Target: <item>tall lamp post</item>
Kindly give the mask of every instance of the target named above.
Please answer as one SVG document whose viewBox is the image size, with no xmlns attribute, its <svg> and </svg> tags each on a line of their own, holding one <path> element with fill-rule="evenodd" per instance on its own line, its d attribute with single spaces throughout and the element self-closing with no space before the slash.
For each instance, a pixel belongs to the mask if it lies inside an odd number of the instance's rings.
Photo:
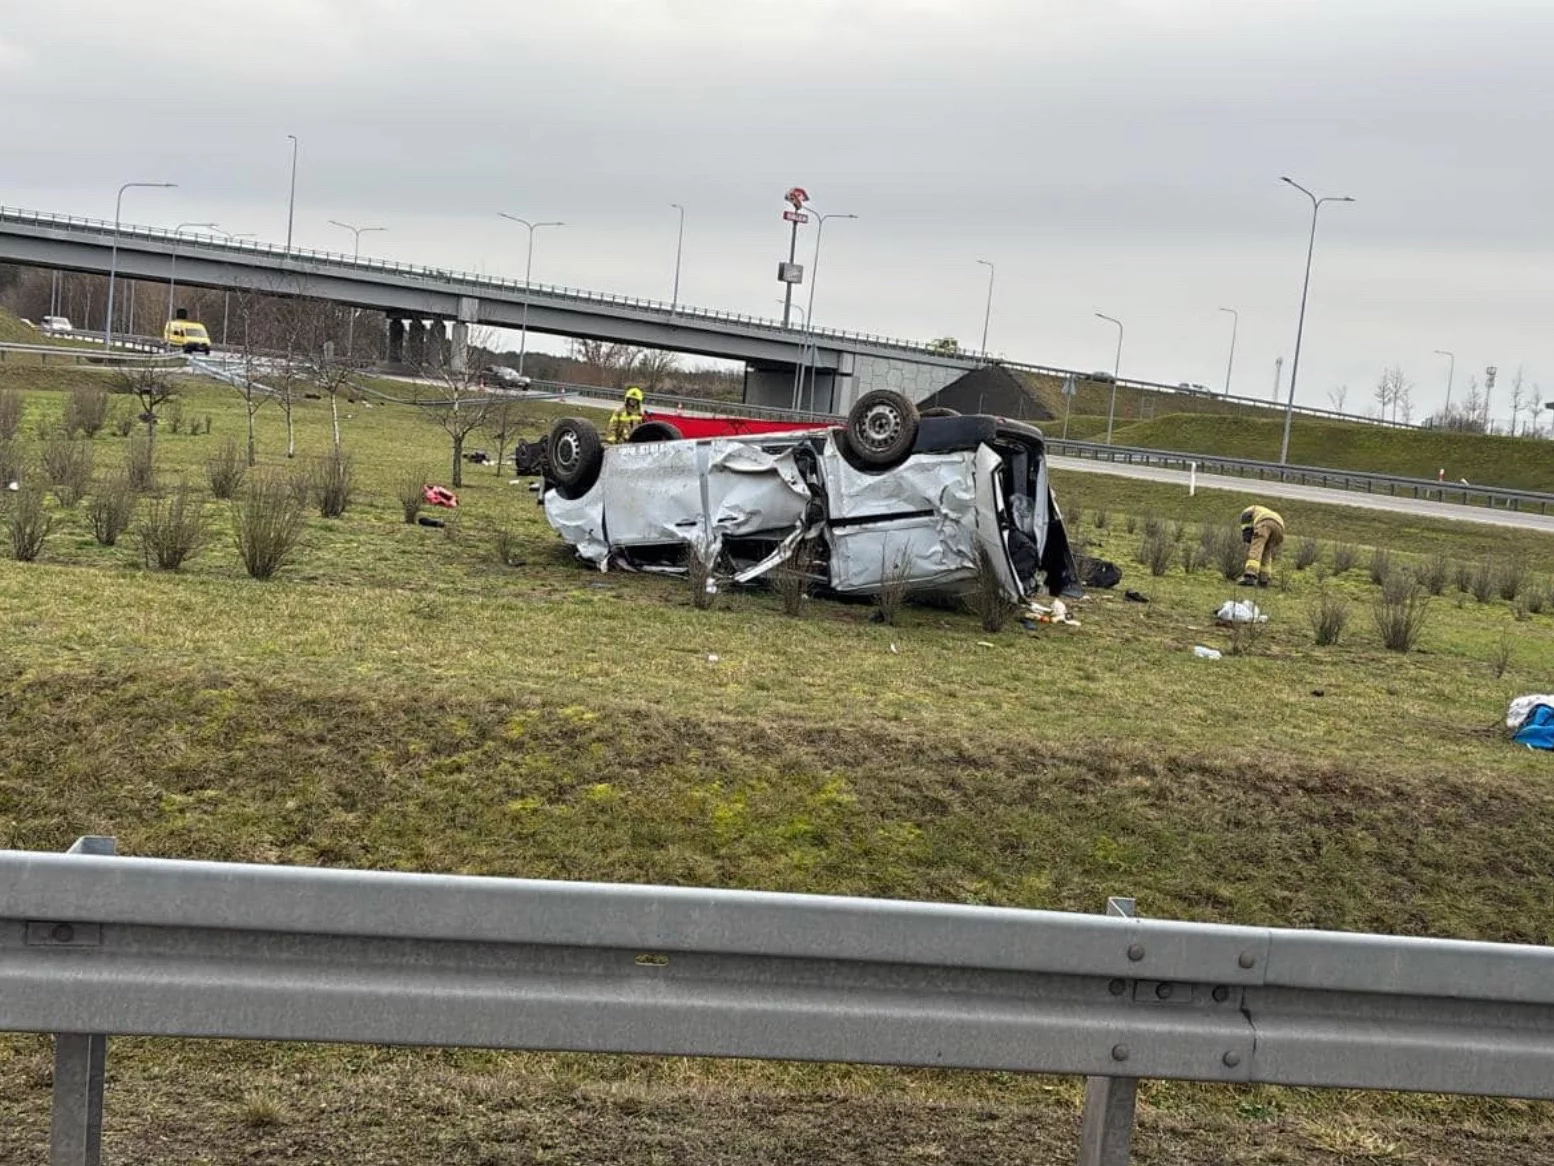
<svg viewBox="0 0 1554 1166">
<path fill-rule="evenodd" d="M 222 336 L 221 343 L 224 348 L 227 344 L 230 302 L 230 288 L 224 292 Z M 218 227 L 212 227 L 213 232 L 220 235 L 229 242 L 239 239 L 255 237 L 252 232 L 236 234 L 223 230 Z"/>
<path fill-rule="evenodd" d="M 116 199 L 114 227 L 110 258 L 110 267 L 104 335 L 104 349 L 111 349 L 112 343 L 114 302 L 115 294 L 117 247 L 120 228 L 122 200 L 125 190 L 132 188 L 174 188 L 177 184 L 165 183 L 129 182 L 120 186 Z"/>
<path fill-rule="evenodd" d="M 1443 416 L 1445 421 L 1449 423 L 1450 419 L 1450 405 L 1452 388 L 1454 376 L 1454 364 L 1455 360 L 1454 353 L 1444 350 L 1435 350 L 1435 354 L 1447 356 L 1449 360 L 1448 375 L 1446 390 L 1445 408 Z"/>
<path fill-rule="evenodd" d="M 1354 202 L 1354 198 L 1347 196 L 1325 196 L 1320 198 L 1288 177 L 1284 175 L 1280 180 L 1306 195 L 1312 204 L 1313 211 L 1307 259 L 1298 324 L 1281 446 L 1280 464 L 1287 464 L 1293 407 L 1303 335 L 1304 318 L 1307 301 L 1318 216 L 1321 205 L 1327 202 Z"/>
<path fill-rule="evenodd" d="M 548 227 L 564 227 L 566 223 L 559 221 L 531 222 L 504 212 L 499 212 L 499 216 L 517 223 L 527 228 L 527 251 L 524 284 L 524 298 L 522 316 L 520 352 L 518 370 L 519 376 L 523 374 L 526 351 L 527 325 L 529 306 L 534 234 L 537 229 Z"/>
<path fill-rule="evenodd" d="M 1117 380 L 1120 373 L 1120 359 L 1124 336 L 1124 328 L 1121 321 L 1104 313 L 1096 312 L 1096 316 L 1113 324 L 1118 328 L 1118 339 L 1109 405 L 1106 444 L 1112 444 L 1117 386 Z"/>
<path fill-rule="evenodd" d="M 676 310 L 678 302 L 685 219 L 685 208 L 680 203 L 670 204 L 672 209 L 676 209 L 679 215 L 671 308 L 672 313 Z"/>
<path fill-rule="evenodd" d="M 817 224 L 814 252 L 810 274 L 809 292 L 804 325 L 805 344 L 801 347 L 794 405 L 796 410 L 802 400 L 803 380 L 805 360 L 813 354 L 812 346 L 814 314 L 813 310 L 824 221 L 830 218 L 856 220 L 859 216 L 852 214 L 833 213 L 827 214 L 813 212 L 816 218 Z M 811 360 L 810 383 L 811 407 L 814 399 L 816 370 Z"/>
<path fill-rule="evenodd" d="M 986 360 L 991 308 L 996 270 L 995 264 L 984 259 L 978 259 L 976 262 L 987 267 L 989 271 L 988 283 L 984 321 L 984 327 L 982 335 L 981 351 L 984 361 Z"/>
<path fill-rule="evenodd" d="M 213 230 L 218 228 L 218 224 L 211 222 L 204 222 L 192 223 L 187 222 L 178 224 L 173 231 L 173 247 L 170 263 L 170 271 L 168 301 L 167 320 L 172 321 L 174 314 L 174 303 L 176 280 L 177 236 L 183 230 L 187 228 L 201 228 Z"/>
<path fill-rule="evenodd" d="M 359 227 L 335 220 L 329 220 L 330 224 L 351 232 L 353 236 L 353 264 L 359 260 L 361 234 L 386 231 L 388 228 L 372 226 Z M 349 358 L 354 355 L 354 324 L 359 310 L 353 305 L 348 321 L 347 356 Z"/>
<path fill-rule="evenodd" d="M 292 142 L 292 151 L 290 189 L 288 208 L 288 217 L 286 251 L 289 255 L 292 247 L 295 200 L 299 139 L 294 135 L 288 134 L 287 138 Z"/>
<path fill-rule="evenodd" d="M 1221 307 L 1218 311 L 1231 314 L 1233 318 L 1233 327 L 1230 345 L 1225 382 L 1225 395 L 1229 397 L 1239 322 L 1239 314 L 1236 309 Z"/>
</svg>

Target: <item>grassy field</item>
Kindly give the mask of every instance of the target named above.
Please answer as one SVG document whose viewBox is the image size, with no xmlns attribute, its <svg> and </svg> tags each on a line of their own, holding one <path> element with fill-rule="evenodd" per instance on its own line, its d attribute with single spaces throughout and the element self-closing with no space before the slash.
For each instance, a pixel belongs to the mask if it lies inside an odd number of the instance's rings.
<svg viewBox="0 0 1554 1166">
<path fill-rule="evenodd" d="M 359 495 L 342 520 L 310 519 L 299 559 L 268 584 L 244 575 L 221 503 L 206 547 L 177 574 L 148 570 L 136 538 L 98 547 L 81 510 L 61 510 L 39 562 L 0 561 L 1 846 L 55 851 L 82 833 L 113 833 L 129 854 L 862 894 L 1093 912 L 1109 894 L 1134 894 L 1144 915 L 1543 942 L 1554 933 L 1550 758 L 1512 747 L 1498 726 L 1511 695 L 1544 689 L 1554 658 L 1554 617 L 1499 598 L 1482 603 L 1452 587 L 1433 601 L 1419 652 L 1386 652 L 1370 624 L 1369 548 L 1525 563 L 1530 592 L 1547 592 L 1554 538 L 1315 506 L 1281 506 L 1291 528 L 1265 634 L 1243 654 L 1198 660 L 1192 646 L 1232 647 L 1209 614 L 1238 591 L 1207 569 L 1153 577 L 1133 562 L 1146 514 L 1182 524 L 1182 545 L 1253 499 L 1082 475 L 1057 477 L 1078 540 L 1122 564 L 1147 605 L 1100 592 L 1075 610 L 1083 625 L 985 633 L 969 615 L 913 606 L 894 627 L 870 622 L 870 607 L 815 600 L 798 620 L 762 591 L 724 595 L 712 611 L 693 610 L 683 583 L 597 572 L 571 559 L 525 489 L 487 467 L 468 467 L 458 515 L 442 530 L 404 524 L 393 492 L 406 472 L 447 482 L 446 437 L 406 406 L 344 408 Z M 1071 1159 L 1080 1084 L 1013 1076 L 597 1058 L 115 1041 L 110 1059 L 109 1146 L 114 1162 L 717 1162 L 776 1159 L 1011 1163 Z M 1144 1092 L 1140 1163 L 1408 1161 L 1535 1163 L 1554 1128 L 1547 1106 L 1153 1085 Z M 40 1037 L 0 1040 L 0 1162 L 36 1159 L 46 1138 L 47 1045 Z M 243 429 L 241 401 L 229 388 L 190 389 L 184 412 L 212 417 L 212 434 L 159 436 L 160 480 L 204 485 L 205 460 Z M 0 370 L 0 384 L 24 387 L 26 444 L 64 401 L 35 370 Z M 1353 618 L 1339 647 L 1315 647 L 1306 616 L 1324 588 L 1349 598 Z M 302 403 L 298 462 L 328 450 L 327 403 Z M 285 468 L 279 412 L 259 413 L 261 462 Z M 1364 544 L 1358 567 L 1331 578 L 1335 542 Z M 98 473 L 124 458 L 123 438 L 94 440 Z M 527 423 L 535 436 L 565 406 L 533 403 Z M 1319 563 L 1294 570 L 1296 543 L 1321 538 Z M 521 565 L 501 564 L 494 543 L 505 530 Z"/>
</svg>

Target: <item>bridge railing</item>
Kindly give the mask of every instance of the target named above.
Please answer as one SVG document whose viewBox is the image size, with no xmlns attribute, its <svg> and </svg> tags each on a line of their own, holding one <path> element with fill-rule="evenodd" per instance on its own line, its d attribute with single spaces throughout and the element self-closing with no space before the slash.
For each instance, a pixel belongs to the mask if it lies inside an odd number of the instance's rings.
<svg viewBox="0 0 1554 1166">
<path fill-rule="evenodd" d="M 1112 916 L 728 890 L 514 880 L 115 857 L 112 839 L 83 838 L 65 855 L 0 850 L 0 1031 L 56 1033 L 54 1160 L 97 1166 L 107 1038 L 118 1035 L 439 1046 L 817 1061 L 1085 1075 L 1102 1086 L 1144 1078 L 1554 1099 L 1554 948 L 1140 919 L 1124 908 Z M 1106 1104 L 1112 1133 L 1086 1145 L 1085 1164 L 1124 1162 L 1133 1108 Z"/>
</svg>

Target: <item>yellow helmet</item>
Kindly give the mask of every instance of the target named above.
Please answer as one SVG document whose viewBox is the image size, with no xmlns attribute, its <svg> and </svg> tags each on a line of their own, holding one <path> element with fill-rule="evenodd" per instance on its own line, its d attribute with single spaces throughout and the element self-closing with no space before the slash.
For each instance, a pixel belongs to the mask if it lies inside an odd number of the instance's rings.
<svg viewBox="0 0 1554 1166">
<path fill-rule="evenodd" d="M 636 401 L 641 402 L 644 397 L 642 390 L 636 386 L 626 388 L 625 399 L 629 401 Z"/>
</svg>

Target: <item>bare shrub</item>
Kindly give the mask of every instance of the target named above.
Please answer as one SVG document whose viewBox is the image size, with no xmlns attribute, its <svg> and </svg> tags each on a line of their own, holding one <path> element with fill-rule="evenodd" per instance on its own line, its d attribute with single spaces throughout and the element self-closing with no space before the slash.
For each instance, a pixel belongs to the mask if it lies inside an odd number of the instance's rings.
<svg viewBox="0 0 1554 1166">
<path fill-rule="evenodd" d="M 1512 640 L 1509 633 L 1503 633 L 1490 653 L 1488 660 L 1490 671 L 1495 679 L 1501 679 L 1509 667 L 1512 657 Z"/>
<path fill-rule="evenodd" d="M 1524 590 L 1512 603 L 1512 611 L 1514 619 L 1518 622 L 1526 622 L 1530 619 L 1531 613 L 1527 600 L 1527 596 Z"/>
<path fill-rule="evenodd" d="M 171 434 L 176 435 L 181 434 L 184 423 L 184 410 L 182 400 L 174 396 L 167 401 L 159 419 L 160 423 L 165 424 Z"/>
<path fill-rule="evenodd" d="M 1463 594 L 1471 593 L 1476 573 L 1476 568 L 1474 563 L 1462 561 L 1455 564 L 1454 571 L 1454 579 L 1457 590 Z"/>
<path fill-rule="evenodd" d="M 1469 591 L 1479 603 L 1487 603 L 1494 597 L 1498 588 L 1498 572 L 1495 560 L 1487 558 L 1478 561 L 1474 566 L 1469 584 Z"/>
<path fill-rule="evenodd" d="M 1525 597 L 1527 610 L 1532 614 L 1542 614 L 1549 602 L 1549 593 L 1547 584 L 1541 580 L 1527 585 L 1523 593 Z"/>
<path fill-rule="evenodd" d="M 1374 621 L 1383 644 L 1389 650 L 1406 653 L 1414 649 L 1425 625 L 1429 607 L 1429 596 L 1409 575 L 1398 572 L 1386 578 L 1372 608 Z"/>
<path fill-rule="evenodd" d="M 20 480 L 23 475 L 24 461 L 24 453 L 20 443 L 12 438 L 0 438 L 0 490 L 11 482 Z"/>
<path fill-rule="evenodd" d="M 1262 640 L 1268 625 L 1258 620 L 1233 620 L 1228 625 L 1229 636 L 1228 651 L 1231 656 L 1239 656 L 1251 654 Z"/>
<path fill-rule="evenodd" d="M 35 486 L 26 485 L 16 492 L 10 493 L 5 516 L 13 559 L 22 562 L 33 562 L 39 557 L 52 527 L 52 516 L 47 513 L 43 491 Z"/>
<path fill-rule="evenodd" d="M 1193 574 L 1208 563 L 1210 557 L 1201 545 L 1184 541 L 1180 548 L 1180 558 L 1184 573 Z"/>
<path fill-rule="evenodd" d="M 493 532 L 492 547 L 497 562 L 502 566 L 511 567 L 522 566 L 524 562 L 521 552 L 519 536 L 512 526 L 504 522 Z"/>
<path fill-rule="evenodd" d="M 687 547 L 687 574 L 693 608 L 700 610 L 710 610 L 716 602 L 717 588 L 714 558 L 698 545 L 692 545 Z"/>
<path fill-rule="evenodd" d="M 1435 596 L 1443 595 L 1451 569 L 1451 564 L 1443 553 L 1436 552 L 1419 563 L 1415 570 L 1415 577 L 1428 594 Z"/>
<path fill-rule="evenodd" d="M 20 433 L 22 412 L 22 396 L 18 390 L 8 387 L 0 387 L 0 441 L 10 441 Z"/>
<path fill-rule="evenodd" d="M 1130 535 L 1136 533 L 1138 525 L 1138 520 L 1136 516 L 1132 514 L 1128 514 L 1125 518 L 1125 531 Z"/>
<path fill-rule="evenodd" d="M 795 548 L 792 554 L 774 570 L 772 578 L 774 588 L 781 601 L 783 611 L 787 616 L 797 617 L 803 614 L 815 582 L 814 574 L 817 560 L 815 545 L 812 539 L 803 539 Z"/>
<path fill-rule="evenodd" d="M 132 486 L 138 493 L 148 493 L 156 489 L 155 454 L 153 441 L 147 434 L 137 432 L 129 439 L 127 447 L 126 468 Z"/>
<path fill-rule="evenodd" d="M 120 469 L 105 476 L 89 499 L 87 509 L 95 539 L 103 546 L 114 546 L 119 538 L 128 528 L 132 520 L 137 498 L 126 471 Z"/>
<path fill-rule="evenodd" d="M 1146 514 L 1142 522 L 1142 532 L 1145 537 L 1153 537 L 1166 538 L 1167 528 L 1165 521 L 1151 514 Z"/>
<path fill-rule="evenodd" d="M 1333 646 L 1339 643 L 1348 622 L 1350 611 L 1349 602 L 1338 594 L 1324 587 L 1315 603 L 1308 612 L 1316 645 Z"/>
<path fill-rule="evenodd" d="M 1342 575 L 1355 567 L 1358 561 L 1359 552 L 1356 546 L 1349 543 L 1335 542 L 1333 546 L 1332 561 L 1332 572 L 1334 576 Z"/>
<path fill-rule="evenodd" d="M 1229 581 L 1239 580 L 1244 573 L 1247 561 L 1245 544 L 1237 527 L 1227 525 L 1219 528 L 1215 536 L 1214 551 L 1214 558 L 1223 578 Z"/>
<path fill-rule="evenodd" d="M 1297 571 L 1306 570 L 1318 561 L 1320 557 L 1320 545 L 1317 539 L 1310 537 L 1305 537 L 1298 543 L 1294 557 L 1294 566 Z"/>
<path fill-rule="evenodd" d="M 251 476 L 238 502 L 233 505 L 234 532 L 240 557 L 248 574 L 258 580 L 269 580 L 292 558 L 300 542 L 305 514 L 305 501 L 299 501 L 291 478 L 277 471 L 265 470 Z"/>
<path fill-rule="evenodd" d="M 1185 537 L 1186 529 L 1186 524 L 1181 521 L 1175 521 L 1171 524 L 1169 532 L 1170 538 L 1173 543 L 1181 543 Z"/>
<path fill-rule="evenodd" d="M 396 496 L 402 507 L 405 524 L 414 524 L 425 503 L 424 489 L 428 474 L 423 467 L 402 474 L 398 481 Z"/>
<path fill-rule="evenodd" d="M 1098 509 L 1093 516 L 1094 524 L 1097 529 L 1106 529 L 1109 522 L 1109 517 L 1106 509 Z"/>
<path fill-rule="evenodd" d="M 1391 554 L 1387 548 L 1378 547 L 1373 549 L 1369 564 L 1369 576 L 1373 584 L 1383 585 L 1390 576 L 1394 573 Z"/>
<path fill-rule="evenodd" d="M 348 507 L 354 492 L 354 478 L 351 456 L 342 452 L 335 452 L 315 459 L 310 470 L 312 496 L 321 517 L 334 519 L 341 517 Z"/>
<path fill-rule="evenodd" d="M 93 384 L 77 384 L 66 399 L 63 417 L 63 426 L 66 434 L 72 437 L 79 433 L 90 439 L 103 429 L 109 419 L 110 397 L 104 386 Z"/>
<path fill-rule="evenodd" d="M 967 602 L 971 610 L 978 618 L 983 630 L 990 633 L 999 632 L 1018 609 L 1018 605 L 1006 594 L 993 561 L 986 549 L 979 546 L 974 587 L 967 597 Z"/>
<path fill-rule="evenodd" d="M 187 482 L 182 482 L 166 497 L 149 500 L 141 531 L 142 545 L 146 563 L 163 570 L 176 570 L 205 543 L 208 529 L 208 518 L 203 500 L 196 497 Z"/>
<path fill-rule="evenodd" d="M 1176 552 L 1175 546 L 1167 537 L 1163 527 L 1152 534 L 1146 531 L 1135 554 L 1135 558 L 1138 563 L 1149 567 L 1152 576 L 1158 577 L 1165 575 L 1170 568 Z"/>
<path fill-rule="evenodd" d="M 310 474 L 304 469 L 291 472 L 287 478 L 287 484 L 298 506 L 305 510 L 309 507 L 313 494 L 312 478 Z"/>
<path fill-rule="evenodd" d="M 120 437 L 128 437 L 135 428 L 135 420 L 133 416 L 122 413 L 115 417 L 113 424 L 114 432 Z"/>
<path fill-rule="evenodd" d="M 56 435 L 45 442 L 42 449 L 41 460 L 45 476 L 61 506 L 72 509 L 90 488 L 93 470 L 93 460 L 91 448 L 87 442 Z"/>
<path fill-rule="evenodd" d="M 1515 600 L 1523 587 L 1527 572 L 1525 557 L 1518 553 L 1511 556 L 1499 564 L 1496 582 L 1496 589 L 1501 598 L 1508 601 Z"/>
<path fill-rule="evenodd" d="M 886 552 L 882 550 L 881 581 L 879 590 L 875 597 L 876 609 L 875 619 L 890 626 L 895 626 L 907 598 L 910 573 L 909 561 L 905 553 L 893 561 L 886 561 Z"/>
<path fill-rule="evenodd" d="M 248 468 L 245 455 L 234 439 L 228 438 L 216 453 L 206 460 L 207 477 L 212 495 L 219 500 L 231 500 L 236 496 L 242 484 Z"/>
</svg>

